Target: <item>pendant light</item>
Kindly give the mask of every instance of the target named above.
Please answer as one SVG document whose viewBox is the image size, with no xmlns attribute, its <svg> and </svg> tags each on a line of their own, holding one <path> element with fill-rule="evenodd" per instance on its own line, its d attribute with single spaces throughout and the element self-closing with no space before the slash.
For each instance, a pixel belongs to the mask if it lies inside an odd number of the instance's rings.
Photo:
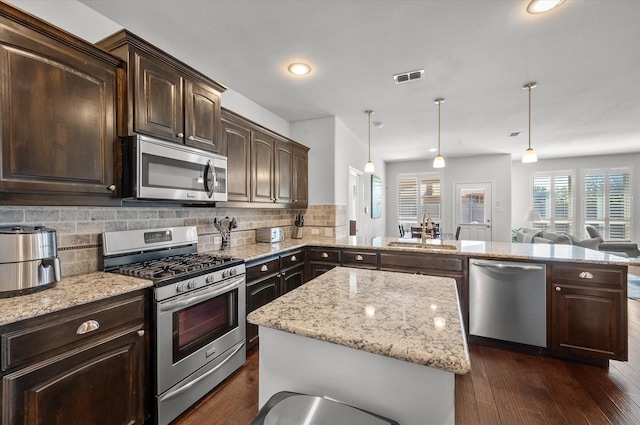
<svg viewBox="0 0 640 425">
<path fill-rule="evenodd" d="M 528 118 L 529 122 L 528 135 L 529 140 L 528 145 L 528 149 L 524 153 L 522 157 L 522 163 L 530 163 L 537 162 L 537 155 L 535 151 L 531 147 L 531 89 L 536 87 L 538 83 L 532 82 L 523 85 L 523 89 L 527 89 L 529 96 L 529 114 Z"/>
<path fill-rule="evenodd" d="M 440 152 L 440 144 L 441 146 L 440 139 L 440 114 L 441 104 L 446 100 L 443 98 L 438 98 L 434 101 L 438 106 L 438 144 L 437 155 L 434 159 L 433 164 L 433 168 L 445 168 L 445 161 Z"/>
<path fill-rule="evenodd" d="M 374 171 L 374 165 L 372 161 L 371 160 L 371 139 L 370 135 L 371 131 L 371 114 L 373 114 L 373 110 L 366 110 L 365 112 L 368 116 L 368 160 L 366 164 L 365 163 L 365 167 L 364 171 L 367 173 L 373 173 Z"/>
</svg>

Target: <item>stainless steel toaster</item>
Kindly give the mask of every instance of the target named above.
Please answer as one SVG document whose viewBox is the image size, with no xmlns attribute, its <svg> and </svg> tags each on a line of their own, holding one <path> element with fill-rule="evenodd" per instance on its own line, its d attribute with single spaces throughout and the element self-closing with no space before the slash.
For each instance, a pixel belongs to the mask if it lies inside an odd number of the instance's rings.
<svg viewBox="0 0 640 425">
<path fill-rule="evenodd" d="M 258 242 L 273 243 L 280 242 L 284 240 L 284 232 L 283 228 L 279 227 L 266 227 L 264 228 L 260 228 L 256 229 L 256 241 Z"/>
</svg>

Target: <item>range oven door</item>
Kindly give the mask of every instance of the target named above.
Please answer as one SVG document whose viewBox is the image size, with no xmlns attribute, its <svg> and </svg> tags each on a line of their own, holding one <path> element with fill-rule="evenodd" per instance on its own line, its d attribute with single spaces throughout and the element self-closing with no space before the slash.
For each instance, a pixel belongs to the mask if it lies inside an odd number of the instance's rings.
<svg viewBox="0 0 640 425">
<path fill-rule="evenodd" d="M 141 135 L 128 137 L 123 140 L 123 175 L 124 197 L 134 197 L 138 199 L 149 199 L 170 200 L 188 202 L 211 202 L 227 200 L 227 158 L 219 155 L 175 143 L 168 142 Z"/>
<path fill-rule="evenodd" d="M 206 365 L 224 355 L 232 355 L 226 352 L 245 340 L 245 275 L 234 277 L 213 285 L 156 303 L 156 345 L 155 349 L 156 363 L 157 395 L 161 394 Z"/>
</svg>

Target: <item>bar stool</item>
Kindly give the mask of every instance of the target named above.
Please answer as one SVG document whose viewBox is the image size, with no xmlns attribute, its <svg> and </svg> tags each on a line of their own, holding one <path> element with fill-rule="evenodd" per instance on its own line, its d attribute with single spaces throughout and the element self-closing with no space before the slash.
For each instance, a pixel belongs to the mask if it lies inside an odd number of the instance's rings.
<svg viewBox="0 0 640 425">
<path fill-rule="evenodd" d="M 309 425 L 399 425 L 397 422 L 367 411 L 323 397 L 292 392 L 280 392 L 275 394 L 268 400 L 249 425 L 298 425 L 302 424 Z"/>
</svg>

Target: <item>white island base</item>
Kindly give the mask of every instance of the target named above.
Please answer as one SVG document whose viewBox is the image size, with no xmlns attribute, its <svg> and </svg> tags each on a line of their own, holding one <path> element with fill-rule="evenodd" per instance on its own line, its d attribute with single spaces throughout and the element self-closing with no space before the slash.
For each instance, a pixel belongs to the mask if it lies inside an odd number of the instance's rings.
<svg viewBox="0 0 640 425">
<path fill-rule="evenodd" d="M 259 406 L 263 406 L 272 395 L 281 391 L 290 391 L 327 397 L 394 420 L 401 425 L 455 425 L 455 377 L 454 373 L 343 346 L 282 331 L 260 326 L 259 395 Z"/>
</svg>

